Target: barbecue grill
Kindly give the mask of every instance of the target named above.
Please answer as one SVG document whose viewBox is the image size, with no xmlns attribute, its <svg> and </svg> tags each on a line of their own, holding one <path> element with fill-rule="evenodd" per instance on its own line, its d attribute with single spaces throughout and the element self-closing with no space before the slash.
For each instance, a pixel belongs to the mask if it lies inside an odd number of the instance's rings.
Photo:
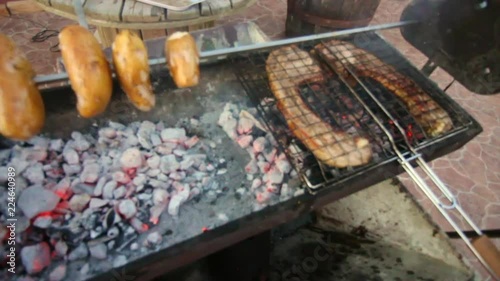
<svg viewBox="0 0 500 281">
<path fill-rule="evenodd" d="M 116 247 L 110 247 L 114 255 L 131 257 L 127 260 L 118 262 L 90 260 L 93 271 L 82 273 L 83 262 L 77 260 L 69 262 L 66 278 L 77 280 L 127 280 L 132 277 L 148 280 L 305 214 L 326 204 L 406 171 L 416 182 L 461 235 L 482 262 L 482 258 L 448 214 L 449 210 L 457 210 L 469 222 L 478 234 L 482 234 L 464 212 L 445 184 L 440 181 L 426 163 L 460 148 L 483 130 L 478 122 L 449 97 L 378 34 L 376 30 L 401 27 L 404 32 L 420 25 L 414 16 L 399 23 L 340 31 L 227 49 L 202 52 L 202 77 L 198 88 L 177 90 L 163 66 L 165 59 L 157 58 L 150 61 L 153 66 L 152 78 L 158 106 L 150 112 L 141 112 L 129 105 L 124 94 L 116 84 L 109 111 L 95 120 L 79 119 L 74 110 L 76 101 L 69 86 L 47 89 L 42 91 L 47 113 L 47 123 L 44 134 L 53 138 L 69 138 L 74 131 L 96 135 L 99 127 L 106 126 L 109 120 L 125 124 L 145 120 L 173 125 L 179 120 L 200 116 L 201 128 L 192 130 L 203 137 L 224 136 L 212 153 L 230 161 L 217 179 L 219 186 L 225 186 L 214 201 L 191 201 L 184 206 L 178 221 L 162 215 L 160 222 L 149 227 L 156 228 L 166 241 L 158 246 L 144 251 L 129 250 L 131 241 L 138 237 L 123 235 L 118 237 Z M 324 121 L 351 134 L 367 138 L 373 150 L 373 157 L 368 164 L 356 167 L 332 168 L 317 160 L 313 155 L 291 132 L 277 106 L 277 100 L 270 89 L 265 67 L 266 59 L 272 50 L 293 44 L 308 52 L 318 44 L 326 44 L 333 38 L 349 42 L 370 52 L 415 83 L 447 112 L 453 124 L 449 130 L 436 136 L 430 135 L 396 96 L 374 80 L 357 75 L 354 65 L 347 63 L 350 58 L 330 47 L 329 52 L 344 63 L 349 79 L 319 53 L 317 57 L 321 63 L 326 82 L 319 84 L 310 83 L 300 86 L 301 97 Z M 245 180 L 244 168 L 249 156 L 214 123 L 228 101 L 244 108 L 256 107 L 260 118 L 276 140 L 279 150 L 285 153 L 298 176 L 290 178 L 288 185 L 293 192 L 288 196 L 275 196 L 264 206 L 256 204 L 253 193 L 240 193 L 235 191 Z M 450 203 L 442 203 L 437 195 L 414 170 L 415 166 L 420 166 Z M 64 74 L 35 78 L 39 83 L 63 80 L 68 77 Z M 12 147 L 17 144 L 2 139 L 2 148 Z M 218 219 L 217 213 L 229 214 L 228 221 Z M 76 240 L 77 244 L 69 246 L 76 248 L 89 240 Z M 38 239 L 46 239 L 50 234 L 42 232 Z M 45 278 L 50 274 L 46 271 L 39 274 Z"/>
</svg>

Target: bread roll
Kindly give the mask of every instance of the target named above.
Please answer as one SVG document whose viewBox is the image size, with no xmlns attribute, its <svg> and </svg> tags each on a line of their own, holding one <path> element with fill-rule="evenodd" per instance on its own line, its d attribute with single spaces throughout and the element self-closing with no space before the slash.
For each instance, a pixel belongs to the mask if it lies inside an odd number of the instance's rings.
<svg viewBox="0 0 500 281">
<path fill-rule="evenodd" d="M 127 30 L 122 30 L 116 37 L 112 46 L 113 61 L 116 73 L 122 88 L 134 106 L 140 110 L 145 111 L 151 110 L 155 104 L 155 98 L 150 80 L 150 71 L 147 48 L 141 39 L 135 34 Z"/>
<path fill-rule="evenodd" d="M 165 54 L 170 72 L 171 75 L 178 88 L 191 87 L 197 85 L 199 80 L 199 54 L 195 40 L 188 32 L 175 32 L 166 40 L 165 47 Z"/>
<path fill-rule="evenodd" d="M 112 78 L 109 64 L 99 43 L 90 31 L 80 26 L 72 25 L 64 28 L 59 35 L 60 48 L 64 64 L 70 80 L 71 86 L 77 97 L 77 108 L 80 115 L 85 118 L 89 118 L 94 117 L 104 112 L 111 98 L 112 92 Z"/>
<path fill-rule="evenodd" d="M 31 65 L 24 55 L 20 51 L 12 40 L 6 36 L 0 33 L 0 133 L 7 138 L 15 140 L 27 140 L 39 133 L 43 127 L 45 120 L 45 109 L 41 95 L 33 79 L 35 75 Z"/>
</svg>

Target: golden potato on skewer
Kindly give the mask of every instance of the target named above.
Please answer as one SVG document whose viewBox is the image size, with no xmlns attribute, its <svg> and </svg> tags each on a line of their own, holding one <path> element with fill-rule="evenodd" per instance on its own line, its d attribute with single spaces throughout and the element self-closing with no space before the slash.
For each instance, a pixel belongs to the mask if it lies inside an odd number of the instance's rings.
<svg viewBox="0 0 500 281">
<path fill-rule="evenodd" d="M 72 25 L 64 28 L 59 35 L 60 48 L 64 64 L 70 80 L 71 86 L 77 97 L 77 108 L 80 115 L 85 118 L 92 118 L 104 112 L 111 99 L 113 87 L 110 66 L 99 43 L 92 33 L 83 27 L 76 25 Z"/>
<path fill-rule="evenodd" d="M 148 54 L 147 49 L 143 41 L 134 33 L 127 30 L 122 30 L 116 37 L 112 46 L 113 61 L 116 73 L 121 86 L 131 102 L 135 107 L 142 111 L 149 111 L 155 106 L 155 97 L 150 79 L 150 69 L 148 59 Z"/>
<path fill-rule="evenodd" d="M 0 33 L 0 133 L 7 138 L 18 140 L 27 140 L 39 133 L 43 128 L 45 120 L 45 109 L 41 95 L 33 79 L 35 75 L 31 65 L 24 55 L 20 51 L 12 40 L 6 36 Z"/>
<path fill-rule="evenodd" d="M 199 67 L 199 54 L 195 40 L 188 32 L 175 32 L 166 40 L 165 47 L 165 54 L 170 73 L 178 88 L 182 88 L 196 86 L 199 81 L 199 76 L 200 72 Z"/>
</svg>

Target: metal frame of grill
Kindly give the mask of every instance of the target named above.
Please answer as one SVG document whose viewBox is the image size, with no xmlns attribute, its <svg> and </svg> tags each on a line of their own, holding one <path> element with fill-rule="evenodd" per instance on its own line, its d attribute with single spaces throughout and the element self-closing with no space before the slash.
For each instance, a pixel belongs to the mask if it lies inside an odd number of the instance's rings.
<svg viewBox="0 0 500 281">
<path fill-rule="evenodd" d="M 315 85 L 316 79 L 304 80 L 307 94 L 301 93 L 301 100 L 311 101 L 308 106 L 312 112 L 316 112 L 323 121 L 329 123 L 334 130 L 346 129 L 342 121 L 347 113 L 352 117 L 347 123 L 352 123 L 350 136 L 357 138 L 362 136 L 368 138 L 376 156 L 366 165 L 336 169 L 329 169 L 310 152 L 308 156 L 294 152 L 292 147 L 300 142 L 291 133 L 292 129 L 282 115 L 276 112 L 276 101 L 269 85 L 277 81 L 269 81 L 265 66 L 267 53 L 262 53 L 244 58 L 251 66 L 239 68 L 238 77 L 252 100 L 257 104 L 261 114 L 283 150 L 288 156 L 301 177 L 312 191 L 320 187 L 325 187 L 354 175 L 361 176 L 363 171 L 395 158 L 418 186 L 447 220 L 486 269 L 495 277 L 495 273 L 450 214 L 452 210 L 464 218 L 467 223 L 480 237 L 484 237 L 483 233 L 463 209 L 447 186 L 443 183 L 426 162 L 419 150 L 422 145 L 466 129 L 472 124 L 466 121 L 458 108 L 446 106 L 443 92 L 434 85 L 430 85 L 411 65 L 408 61 L 391 49 L 376 43 L 373 33 L 361 33 L 351 36 L 337 39 L 351 42 L 354 46 L 366 50 L 382 61 L 394 67 L 384 69 L 384 79 L 391 80 L 391 77 L 400 77 L 400 73 L 411 80 L 404 87 L 414 83 L 447 112 L 453 124 L 449 129 L 434 137 L 428 135 L 429 131 L 422 128 L 427 125 L 412 111 L 409 102 L 405 107 L 395 93 L 389 93 L 394 98 L 387 98 L 387 90 L 373 82 L 362 78 L 353 66 L 353 57 L 346 56 L 345 47 L 341 53 L 338 46 L 328 45 L 326 54 L 313 51 L 323 66 L 329 81 L 336 81 L 336 86 Z M 301 61 L 300 65 L 293 60 L 290 65 L 282 66 L 283 71 L 308 75 L 312 73 L 293 68 L 307 67 L 299 53 L 291 55 Z M 326 40 L 317 42 L 313 40 L 298 45 L 299 49 L 310 52 L 317 44 L 327 46 Z M 359 104 L 363 113 L 355 117 L 356 102 L 346 102 L 344 95 L 349 96 Z M 414 165 L 420 167 L 425 175 L 431 180 L 431 187 L 415 169 Z M 289 96 L 284 96 L 278 102 L 280 107 L 290 105 Z M 430 100 L 422 100 L 420 104 L 412 104 L 424 111 Z M 343 149 L 343 154 L 335 156 L 341 157 L 354 152 Z M 311 181 L 320 175 L 322 179 L 318 184 Z M 333 63 L 325 57 L 332 56 L 338 59 Z M 339 61 L 346 73 L 338 72 Z M 282 82 L 286 86 L 298 86 L 293 83 Z M 311 112 L 302 112 L 304 117 L 308 118 Z M 413 87 L 408 93 L 419 91 Z M 389 83 L 402 83 L 397 80 L 393 80 Z M 368 64 L 367 61 L 359 61 L 360 64 Z M 318 121 L 306 121 L 311 125 Z M 368 118 L 361 120 L 366 113 Z M 318 134 L 309 137 L 322 137 Z M 342 140 L 334 139 L 340 144 Z M 428 110 L 428 114 L 432 114 L 432 110 Z M 343 91 L 342 86 L 349 90 Z M 440 198 L 446 198 L 445 203 Z M 291 106 L 298 106 L 298 102 Z"/>
<path fill-rule="evenodd" d="M 343 79 L 322 59 L 323 74 L 328 78 L 321 84 L 313 82 L 307 83 L 301 87 L 301 96 L 316 114 L 336 128 L 346 129 L 351 135 L 369 138 L 373 152 L 373 160 L 364 166 L 342 168 L 328 167 L 316 159 L 308 149 L 304 147 L 290 131 L 284 118 L 276 106 L 276 101 L 269 86 L 265 65 L 268 51 L 233 58 L 236 63 L 245 64 L 238 68 L 237 76 L 251 99 L 257 106 L 263 118 L 279 143 L 282 150 L 287 152 L 290 160 L 311 191 L 326 187 L 384 162 L 394 160 L 398 157 L 391 144 L 389 138 L 383 131 L 383 127 L 388 127 L 397 147 L 408 152 L 406 141 L 417 150 L 434 142 L 465 130 L 473 125 L 462 110 L 453 103 L 446 99 L 444 93 L 427 79 L 404 58 L 384 42 L 379 40 L 380 36 L 370 32 L 338 38 L 350 42 L 374 54 L 383 61 L 393 66 L 395 70 L 410 78 L 448 112 L 454 124 L 453 128 L 445 134 L 435 137 L 430 137 L 410 113 L 401 100 L 379 83 L 370 79 L 358 78 L 361 82 Z M 312 40 L 297 44 L 301 50 L 309 51 L 316 45 L 328 40 Z M 382 108 L 371 98 L 366 89 L 373 91 L 386 110 L 393 116 L 393 120 L 387 116 Z M 404 128 L 404 135 L 397 129 L 394 119 Z M 380 125 L 368 112 L 370 111 L 382 121 Z M 361 113 L 351 113 L 359 109 Z M 359 94 L 359 100 L 353 93 Z M 343 60 L 349 60 L 344 56 Z"/>
</svg>

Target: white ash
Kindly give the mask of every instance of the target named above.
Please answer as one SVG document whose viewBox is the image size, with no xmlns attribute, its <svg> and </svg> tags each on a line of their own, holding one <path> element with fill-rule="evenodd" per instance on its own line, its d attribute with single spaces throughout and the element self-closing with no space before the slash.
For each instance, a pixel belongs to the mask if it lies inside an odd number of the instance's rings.
<svg viewBox="0 0 500 281">
<path fill-rule="evenodd" d="M 120 255 L 116 257 L 113 261 L 113 267 L 115 268 L 120 267 L 126 264 L 127 263 L 127 259 L 126 256 L 122 255 Z"/>
<path fill-rule="evenodd" d="M 54 268 L 50 274 L 49 275 L 49 281 L 59 281 L 63 280 L 66 275 L 66 272 L 67 268 L 65 264 L 61 264 Z"/>
<path fill-rule="evenodd" d="M 98 259 L 102 260 L 107 258 L 107 247 L 104 243 L 100 243 L 95 245 L 89 246 L 89 251 L 91 256 L 97 259 Z"/>
<path fill-rule="evenodd" d="M 50 254 L 50 249 L 47 243 L 41 241 L 41 243 L 29 246 L 26 246 L 21 249 L 21 259 L 24 267 L 29 274 L 37 273 L 41 271 L 46 267 L 50 265 L 51 261 Z"/>
<path fill-rule="evenodd" d="M 279 153 L 278 144 L 271 134 L 255 116 L 252 112 L 256 113 L 255 109 L 242 110 L 236 105 L 228 103 L 219 117 L 218 124 L 226 133 L 229 137 L 237 143 L 240 147 L 248 152 L 250 160 L 245 167 L 245 171 L 247 175 L 247 188 L 253 192 L 256 200 L 259 204 L 265 206 L 274 198 L 279 201 L 281 189 L 285 186 L 287 195 L 290 192 L 286 181 L 297 174 L 292 174 L 292 167 L 284 153 Z M 238 189 L 236 193 L 243 194 L 243 191 Z"/>
<path fill-rule="evenodd" d="M 18 200 L 18 206 L 26 216 L 31 219 L 43 212 L 52 211 L 57 205 L 60 200 L 60 198 L 53 192 L 44 188 L 43 186 L 39 185 L 34 185 L 24 190 Z"/>
<path fill-rule="evenodd" d="M 49 216 L 38 216 L 33 223 L 33 225 L 39 228 L 43 228 L 43 229 L 47 228 L 51 225 L 52 221 L 52 218 Z"/>
</svg>

